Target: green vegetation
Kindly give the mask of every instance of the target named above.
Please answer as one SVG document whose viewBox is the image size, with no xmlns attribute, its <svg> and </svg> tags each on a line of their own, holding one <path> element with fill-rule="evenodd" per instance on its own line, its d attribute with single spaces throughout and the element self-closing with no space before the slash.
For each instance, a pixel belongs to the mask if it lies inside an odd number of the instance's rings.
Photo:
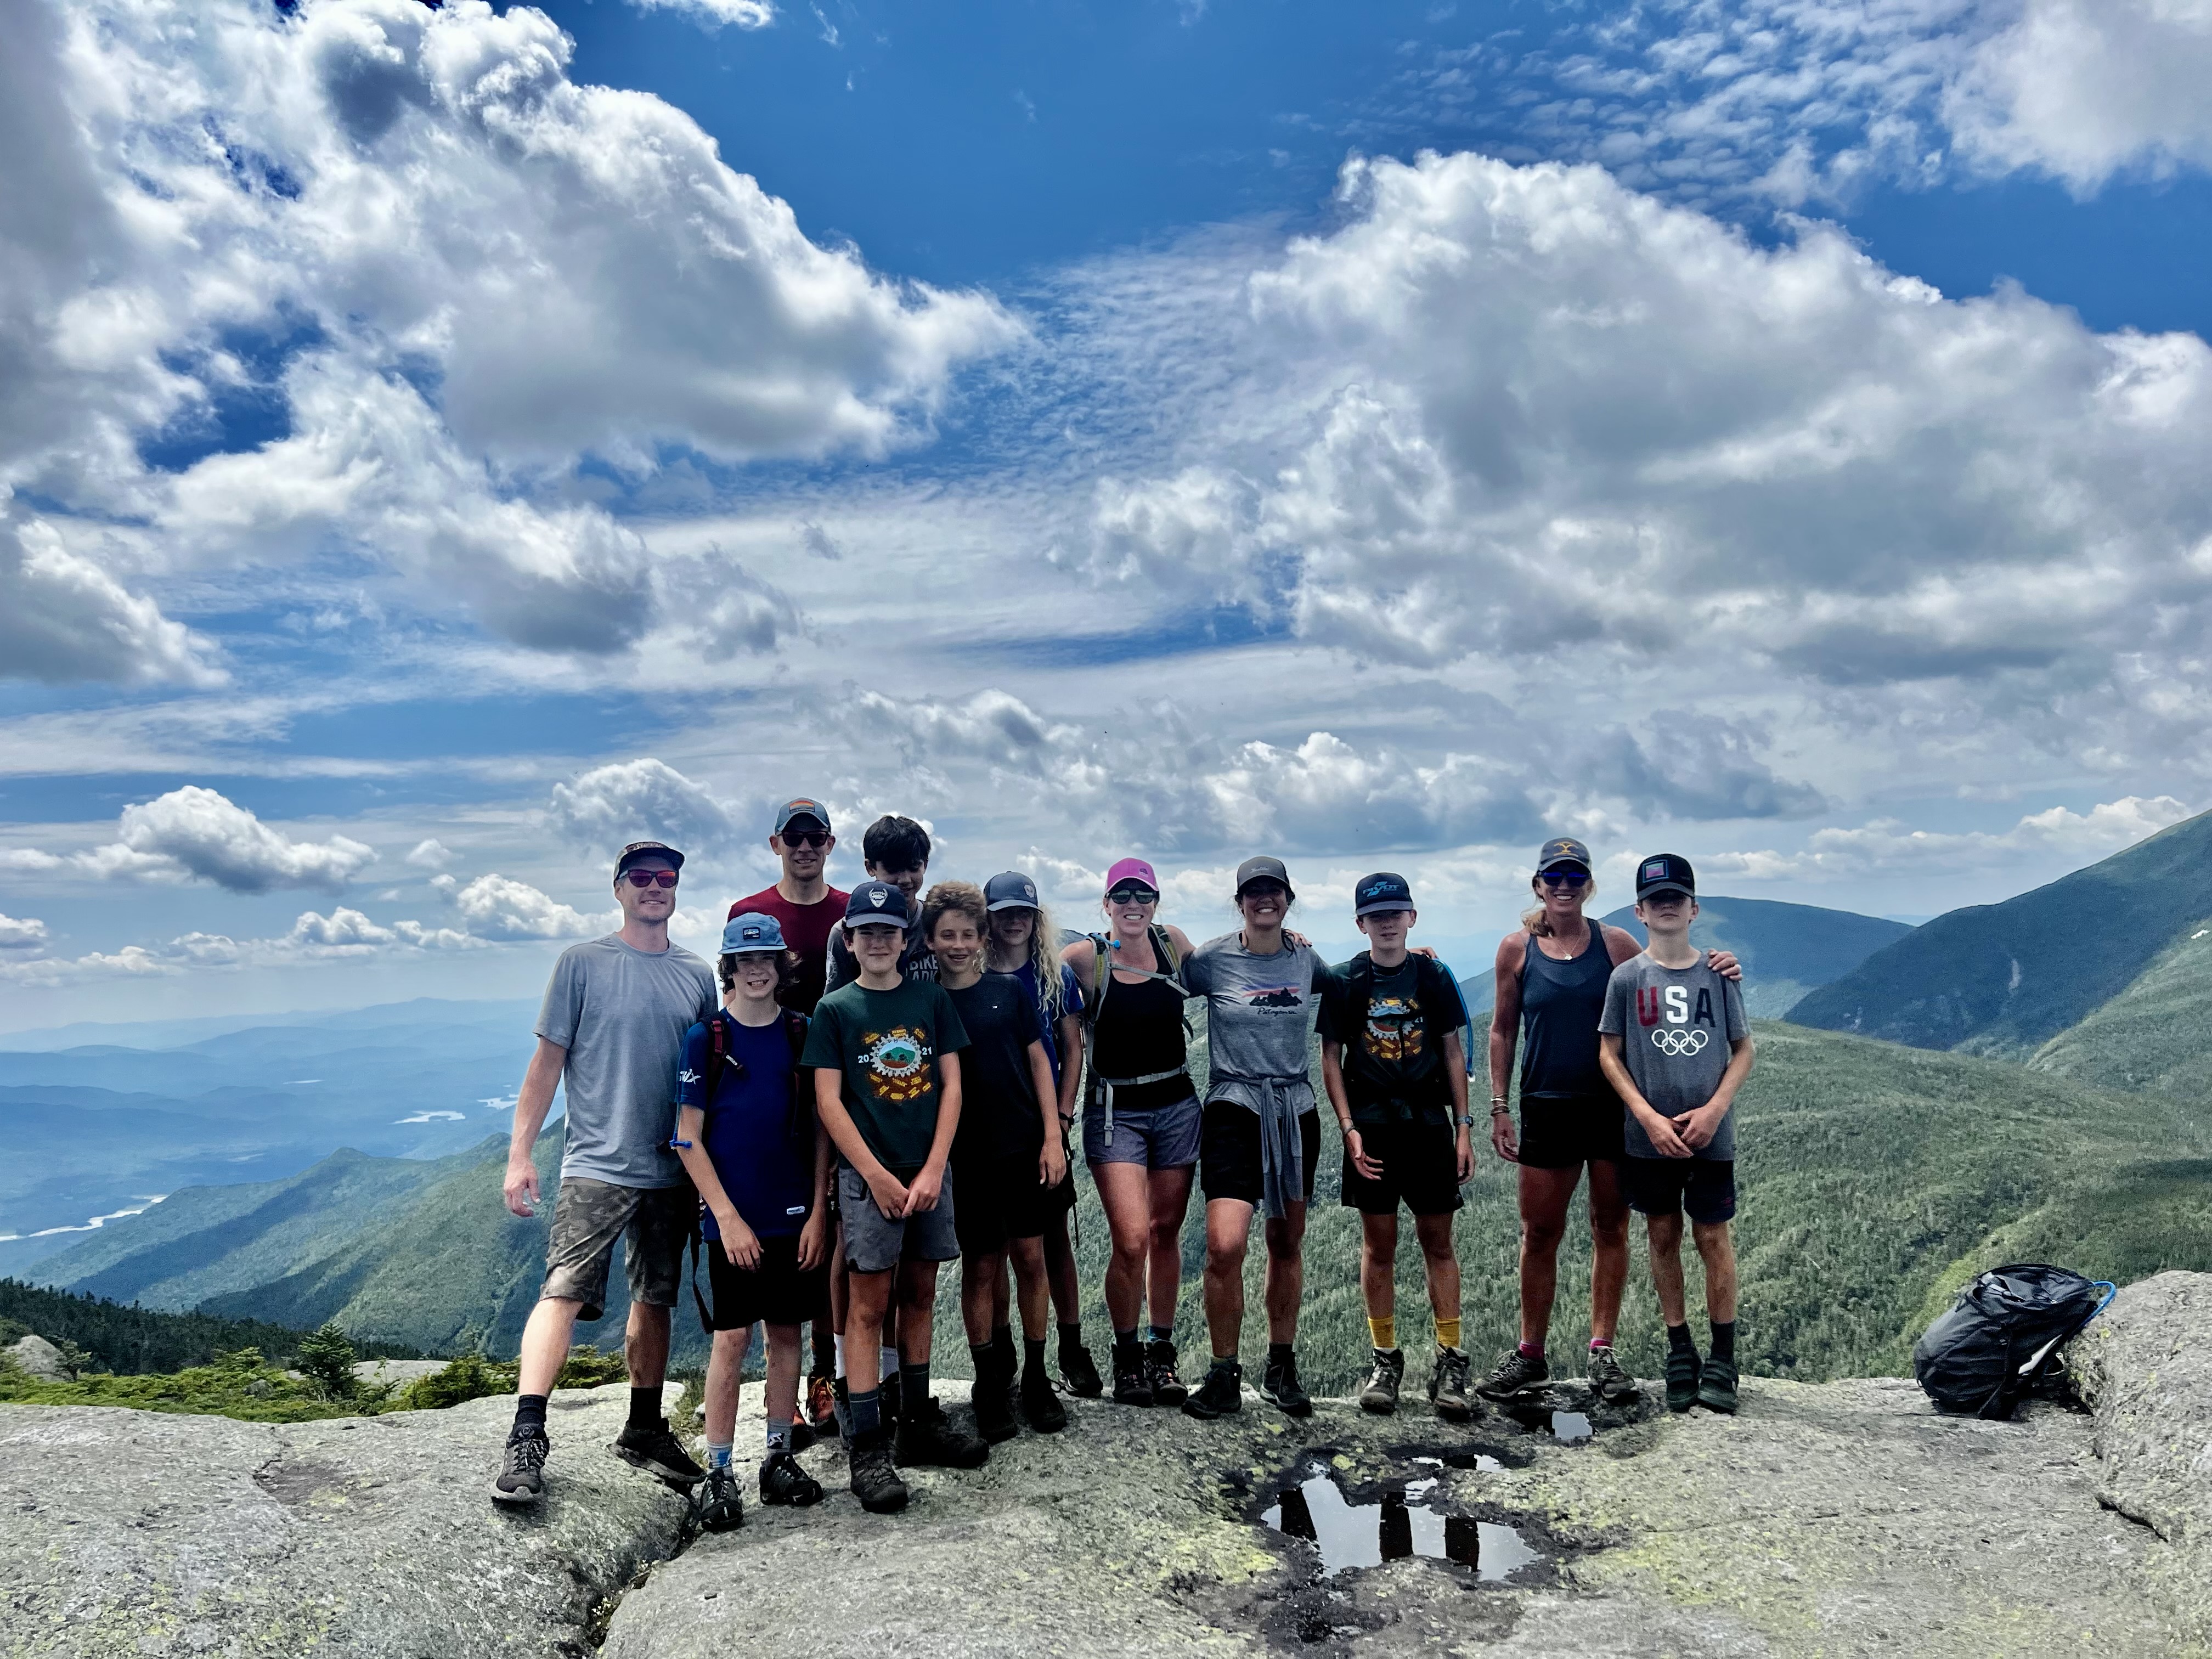
<svg viewBox="0 0 2212 1659">
<path fill-rule="evenodd" d="M 2033 1067 L 2107 1086 L 2159 1091 L 2201 1104 L 2212 1100 L 2212 918 L 2192 922 L 2124 989 L 2077 1024 L 2042 1045 L 2029 1062 Z"/>
<path fill-rule="evenodd" d="M 99 1369 L 118 1374 L 167 1373 L 212 1364 L 219 1354 L 251 1348 L 287 1363 L 298 1349 L 302 1333 L 264 1321 L 215 1317 L 204 1313 L 172 1313 L 117 1304 L 87 1293 L 70 1293 L 0 1278 L 0 1346 L 30 1330 L 58 1345 L 76 1345 Z M 357 1344 L 359 1358 L 420 1358 L 420 1350 L 402 1343 L 372 1341 Z"/>
</svg>

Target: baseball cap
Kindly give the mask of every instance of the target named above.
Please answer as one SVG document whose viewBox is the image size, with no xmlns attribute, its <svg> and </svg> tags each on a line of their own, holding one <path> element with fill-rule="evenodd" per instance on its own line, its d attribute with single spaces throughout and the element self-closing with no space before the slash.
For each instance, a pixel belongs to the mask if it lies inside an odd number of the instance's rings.
<svg viewBox="0 0 2212 1659">
<path fill-rule="evenodd" d="M 622 848 L 613 873 L 617 879 L 636 861 L 648 856 L 657 856 L 666 860 L 672 868 L 680 871 L 684 862 L 684 854 L 662 842 L 648 840 L 632 842 Z"/>
<path fill-rule="evenodd" d="M 724 955 L 761 953 L 781 953 L 787 947 L 777 918 L 760 912 L 744 912 L 728 920 L 721 935 L 720 953 Z"/>
<path fill-rule="evenodd" d="M 1157 893 L 1160 890 L 1160 884 L 1153 868 L 1147 861 L 1133 857 L 1125 857 L 1114 864 L 1108 872 L 1104 890 L 1109 893 L 1126 882 L 1139 882 Z"/>
<path fill-rule="evenodd" d="M 1591 855 L 1586 845 L 1576 838 L 1563 836 L 1548 840 L 1540 850 L 1535 867 L 1539 872 L 1565 864 L 1577 865 L 1587 872 L 1594 869 Z"/>
<path fill-rule="evenodd" d="M 1639 901 L 1656 893 L 1677 892 L 1694 898 L 1696 891 L 1694 872 L 1688 860 L 1673 854 L 1658 854 L 1644 859 L 1638 863 L 1635 891 Z"/>
<path fill-rule="evenodd" d="M 1355 917 L 1382 912 L 1413 909 L 1414 906 L 1409 885 L 1402 876 L 1391 872 L 1378 872 L 1362 878 L 1354 887 Z"/>
<path fill-rule="evenodd" d="M 781 804 L 776 810 L 772 833 L 781 835 L 794 818 L 811 817 L 819 823 L 825 832 L 831 830 L 831 821 L 826 808 L 820 802 L 806 798 L 796 798 Z"/>
<path fill-rule="evenodd" d="M 1030 876 L 1018 872 L 1006 872 L 991 878 L 984 887 L 988 910 L 994 911 L 1015 908 L 1041 908 L 1035 882 Z"/>
<path fill-rule="evenodd" d="M 855 887 L 849 896 L 843 921 L 848 927 L 872 924 L 894 926 L 904 930 L 910 923 L 906 896 L 895 884 L 870 880 Z"/>
<path fill-rule="evenodd" d="M 1281 860 L 1267 855 L 1257 855 L 1243 861 L 1236 873 L 1236 891 L 1240 896 L 1247 886 L 1259 880 L 1273 880 L 1283 885 L 1286 892 L 1295 896 L 1285 867 Z"/>
</svg>

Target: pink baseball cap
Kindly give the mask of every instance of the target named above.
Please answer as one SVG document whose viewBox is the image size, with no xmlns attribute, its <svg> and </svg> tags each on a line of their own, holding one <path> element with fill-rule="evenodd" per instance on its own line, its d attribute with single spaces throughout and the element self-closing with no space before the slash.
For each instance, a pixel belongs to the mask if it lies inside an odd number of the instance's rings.
<svg viewBox="0 0 2212 1659">
<path fill-rule="evenodd" d="M 1140 859 L 1128 856 L 1115 863 L 1107 873 L 1105 890 L 1109 893 L 1116 887 L 1127 881 L 1137 881 L 1150 888 L 1157 894 L 1160 890 L 1160 884 L 1152 865 Z"/>
</svg>

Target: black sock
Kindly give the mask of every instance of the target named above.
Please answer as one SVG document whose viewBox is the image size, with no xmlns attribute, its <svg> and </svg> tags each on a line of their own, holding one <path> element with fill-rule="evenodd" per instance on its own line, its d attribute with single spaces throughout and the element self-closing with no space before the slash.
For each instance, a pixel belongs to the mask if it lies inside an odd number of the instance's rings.
<svg viewBox="0 0 2212 1659">
<path fill-rule="evenodd" d="M 995 1344 L 979 1346 L 970 1343 L 970 1351 L 974 1366 L 974 1375 L 978 1380 L 988 1377 L 996 1361 L 998 1351 Z"/>
<path fill-rule="evenodd" d="M 1694 1352 L 1694 1346 L 1687 1322 L 1679 1325 L 1666 1326 L 1669 1352 Z"/>
<path fill-rule="evenodd" d="M 1287 1343 L 1279 1343 L 1270 1342 L 1267 1351 L 1267 1364 L 1279 1364 L 1290 1361 L 1293 1357 L 1293 1345 Z"/>
<path fill-rule="evenodd" d="M 546 1423 L 548 1395 L 540 1394 L 519 1395 L 514 1418 L 514 1428 L 519 1429 L 528 1427 L 544 1431 Z"/>
<path fill-rule="evenodd" d="M 1059 1323 L 1057 1328 L 1060 1344 L 1063 1351 L 1081 1347 L 1083 1344 L 1082 1327 L 1079 1322 L 1066 1322 Z"/>
<path fill-rule="evenodd" d="M 1024 1371 L 1032 1370 L 1042 1373 L 1046 1370 L 1046 1341 L 1042 1339 L 1032 1339 L 1025 1336 L 1023 1342 Z"/>
<path fill-rule="evenodd" d="M 1171 1343 L 1174 1336 L 1173 1326 L 1163 1327 L 1154 1324 L 1149 1328 L 1150 1340 L 1156 1343 Z"/>
<path fill-rule="evenodd" d="M 662 1389 L 659 1385 L 646 1388 L 633 1387 L 630 1390 L 630 1401 L 628 1428 L 636 1431 L 649 1430 L 662 1420 Z"/>
<path fill-rule="evenodd" d="M 1116 1352 L 1125 1352 L 1136 1347 L 1138 1344 L 1138 1332 L 1134 1327 L 1126 1331 L 1115 1329 L 1113 1335 L 1114 1346 Z"/>
<path fill-rule="evenodd" d="M 1731 1321 L 1727 1322 L 1711 1322 L 1711 1326 L 1712 1345 L 1711 1356 L 1715 1359 L 1734 1364 L 1735 1355 L 1736 1322 Z"/>
<path fill-rule="evenodd" d="M 1011 1356 L 1013 1351 L 1012 1328 L 1010 1325 L 994 1327 L 992 1334 L 992 1342 L 994 1346 Z"/>
<path fill-rule="evenodd" d="M 905 1414 L 910 1418 L 919 1416 L 930 1395 L 930 1364 L 926 1362 L 917 1364 L 902 1358 L 901 1370 L 902 1405 Z"/>
<path fill-rule="evenodd" d="M 1237 1356 L 1214 1357 L 1211 1361 L 1209 1370 L 1215 1373 L 1235 1373 L 1240 1370 L 1240 1364 Z"/>
</svg>

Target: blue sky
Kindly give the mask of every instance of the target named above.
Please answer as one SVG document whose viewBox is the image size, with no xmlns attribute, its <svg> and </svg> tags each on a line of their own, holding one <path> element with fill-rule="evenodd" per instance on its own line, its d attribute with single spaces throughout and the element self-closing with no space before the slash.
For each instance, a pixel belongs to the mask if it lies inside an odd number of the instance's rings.
<svg viewBox="0 0 2212 1659">
<path fill-rule="evenodd" d="M 1717 890 L 1914 916 L 2020 891 L 2212 804 L 2205 774 L 2212 229 L 2212 18 L 2145 0 L 1657 0 L 1637 8 L 1520 3 L 766 4 L 756 0 L 422 8 L 408 0 L 216 1 L 184 33 L 167 0 L 28 1 L 0 24 L 0 157 L 40 187 L 1 204 L 0 546 L 0 1025 L 529 990 L 562 942 L 600 925 L 609 846 L 650 832 L 697 848 L 698 920 L 765 876 L 764 808 L 787 792 L 821 793 L 850 830 L 892 809 L 936 824 L 949 874 L 1032 868 L 1072 919 L 1121 851 L 1153 855 L 1194 934 L 1225 920 L 1225 872 L 1263 848 L 1303 871 L 1316 933 L 1349 938 L 1327 894 L 1379 862 L 1415 877 L 1431 936 L 1471 968 L 1510 920 L 1534 842 L 1555 828 L 1590 837 L 1615 875 L 1656 846 L 1698 858 Z"/>
</svg>

